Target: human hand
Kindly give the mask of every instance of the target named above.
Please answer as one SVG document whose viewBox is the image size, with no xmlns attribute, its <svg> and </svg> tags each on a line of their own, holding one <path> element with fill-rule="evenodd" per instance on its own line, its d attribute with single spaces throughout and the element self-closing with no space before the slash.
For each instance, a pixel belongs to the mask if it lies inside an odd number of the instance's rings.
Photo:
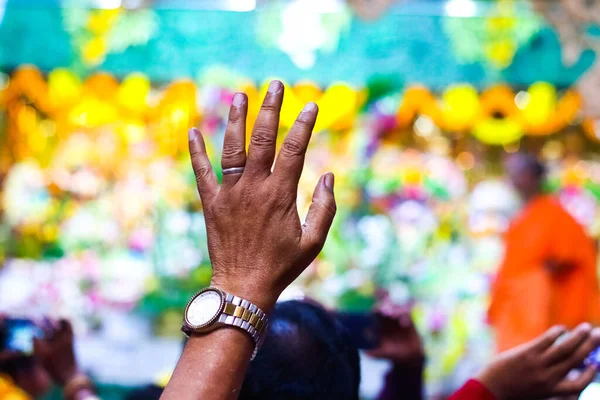
<svg viewBox="0 0 600 400">
<path fill-rule="evenodd" d="M 194 128 L 189 131 L 189 145 L 192 162 L 203 207 L 207 230 L 209 253 L 213 270 L 213 285 L 250 301 L 267 311 L 271 310 L 280 294 L 315 258 L 323 247 L 336 211 L 333 174 L 329 173 L 321 177 L 314 192 L 313 200 L 304 224 L 300 221 L 296 203 L 298 184 L 303 168 L 305 154 L 317 116 L 317 105 L 308 102 L 284 141 L 272 171 L 284 88 L 280 81 L 272 81 L 254 126 L 247 157 L 245 143 L 248 97 L 240 92 L 235 95 L 230 111 L 224 141 L 221 164 L 224 171 L 233 168 L 244 169 L 230 174 L 225 173 L 220 187 L 209 160 L 201 133 Z"/>
<path fill-rule="evenodd" d="M 589 324 L 582 324 L 572 331 L 566 339 L 559 343 L 554 343 L 565 332 L 564 328 L 554 327 L 538 338 L 530 342 L 501 354 L 487 367 L 479 375 L 478 380 L 492 392 L 498 400 L 527 399 L 539 399 L 557 396 L 568 396 L 580 394 L 594 379 L 596 372 L 595 367 L 588 367 L 583 373 L 573 380 L 566 378 L 570 371 L 582 364 L 586 357 L 596 348 L 600 345 L 600 328 L 592 329 Z"/>
<path fill-rule="evenodd" d="M 399 306 L 395 304 L 389 298 L 385 298 L 375 311 L 381 317 L 381 339 L 379 347 L 367 352 L 371 357 L 392 360 L 396 365 L 411 368 L 423 368 L 425 360 L 425 354 L 421 337 L 417 331 L 410 314 L 411 310 L 409 306 Z"/>
<path fill-rule="evenodd" d="M 45 329 L 45 336 L 41 339 L 34 339 L 34 354 L 55 382 L 59 385 L 64 386 L 76 376 L 78 372 L 73 346 L 73 330 L 70 322 L 64 320 L 60 320 L 56 329 Z"/>
</svg>

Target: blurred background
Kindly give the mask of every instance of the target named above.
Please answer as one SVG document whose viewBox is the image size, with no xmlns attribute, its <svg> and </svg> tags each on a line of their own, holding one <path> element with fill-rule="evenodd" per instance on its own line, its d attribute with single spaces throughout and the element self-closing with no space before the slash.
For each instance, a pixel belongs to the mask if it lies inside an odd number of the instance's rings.
<svg viewBox="0 0 600 400">
<path fill-rule="evenodd" d="M 485 320 L 490 282 L 503 255 L 502 233 L 521 204 L 503 177 L 502 158 L 523 149 L 540 155 L 550 168 L 547 186 L 595 238 L 600 234 L 600 110 L 594 106 L 600 99 L 600 4 L 582 0 L 96 0 L 0 0 L 0 311 L 29 317 L 62 316 L 72 319 L 78 332 L 78 351 L 81 363 L 104 387 L 104 398 L 117 398 L 121 389 L 159 379 L 174 366 L 181 350 L 181 311 L 192 294 L 210 282 L 211 272 L 202 213 L 187 152 L 187 128 L 197 126 L 204 132 L 214 165 L 218 165 L 227 112 L 234 92 L 244 90 L 250 97 L 250 119 L 255 118 L 267 81 L 277 77 L 287 85 L 280 132 L 285 133 L 306 101 L 317 101 L 321 111 L 300 186 L 299 209 L 305 213 L 319 175 L 331 170 L 335 173 L 339 212 L 325 248 L 319 258 L 284 295 L 292 298 L 302 291 L 330 306 L 351 310 L 368 310 L 374 303 L 376 288 L 386 288 L 397 303 L 414 302 L 414 315 L 428 352 L 427 389 L 429 394 L 449 393 L 491 357 L 493 341 Z M 366 359 L 363 390 L 367 397 L 376 393 L 383 365 Z"/>
</svg>

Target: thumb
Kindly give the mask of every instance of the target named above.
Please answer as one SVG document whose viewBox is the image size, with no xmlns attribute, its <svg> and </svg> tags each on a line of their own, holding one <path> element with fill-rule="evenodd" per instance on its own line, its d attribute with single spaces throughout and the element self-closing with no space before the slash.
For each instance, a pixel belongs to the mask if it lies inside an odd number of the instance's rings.
<svg viewBox="0 0 600 400">
<path fill-rule="evenodd" d="M 309 209 L 303 229 L 302 240 L 302 247 L 317 255 L 323 247 L 337 210 L 334 194 L 334 183 L 335 181 L 333 173 L 327 173 L 322 176 L 317 185 L 314 192 L 311 205 Z"/>
</svg>

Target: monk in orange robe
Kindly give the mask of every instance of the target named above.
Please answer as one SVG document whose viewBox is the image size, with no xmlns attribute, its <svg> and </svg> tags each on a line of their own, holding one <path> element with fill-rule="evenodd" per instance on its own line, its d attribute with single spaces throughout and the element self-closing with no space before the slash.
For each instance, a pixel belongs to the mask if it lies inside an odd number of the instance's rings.
<svg viewBox="0 0 600 400">
<path fill-rule="evenodd" d="M 583 322 L 600 323 L 600 294 L 597 271 L 597 258 L 596 247 L 591 238 L 587 236 L 583 227 L 551 196 L 542 194 L 542 184 L 545 173 L 543 165 L 530 155 L 518 154 L 510 157 L 506 163 L 506 171 L 515 188 L 525 203 L 524 209 L 512 222 L 506 234 L 506 253 L 492 289 L 491 302 L 488 318 L 495 331 L 498 353 L 530 341 L 555 325 L 562 325 L 570 329 Z"/>
</svg>

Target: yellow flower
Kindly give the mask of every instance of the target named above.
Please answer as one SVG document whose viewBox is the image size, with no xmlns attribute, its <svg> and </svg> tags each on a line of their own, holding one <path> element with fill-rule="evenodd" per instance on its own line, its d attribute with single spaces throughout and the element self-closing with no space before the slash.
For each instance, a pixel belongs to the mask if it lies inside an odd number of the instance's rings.
<svg viewBox="0 0 600 400">
<path fill-rule="evenodd" d="M 97 65 L 103 62 L 105 58 L 107 50 L 107 45 L 105 40 L 101 37 L 97 37 L 88 41 L 83 45 L 82 52 L 82 57 L 85 63 L 89 65 Z"/>
<path fill-rule="evenodd" d="M 513 59 L 517 49 L 516 44 L 512 41 L 508 39 L 500 39 L 490 43 L 485 46 L 485 50 L 487 58 L 496 66 L 500 68 L 504 68 L 508 67 L 511 63 Z"/>
<path fill-rule="evenodd" d="M 15 386 L 9 378 L 4 376 L 0 375 L 0 399 L 5 400 L 31 400 L 29 396 L 23 391 L 19 388 Z"/>
<path fill-rule="evenodd" d="M 113 27 L 117 20 L 120 14 L 120 9 L 116 9 L 108 10 L 97 10 L 92 12 L 89 16 L 87 26 L 87 30 L 96 35 L 102 35 L 106 33 Z"/>
</svg>

